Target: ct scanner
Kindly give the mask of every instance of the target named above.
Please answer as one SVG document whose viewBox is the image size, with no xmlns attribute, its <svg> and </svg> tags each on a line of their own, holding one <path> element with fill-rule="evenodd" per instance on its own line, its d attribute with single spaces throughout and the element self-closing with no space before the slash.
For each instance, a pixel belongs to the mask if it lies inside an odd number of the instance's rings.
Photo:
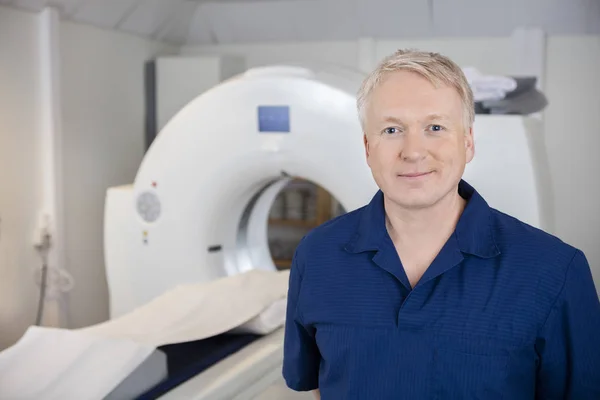
<svg viewBox="0 0 600 400">
<path fill-rule="evenodd" d="M 107 191 L 104 230 L 106 272 L 109 289 L 111 319 L 126 314 L 179 284 L 207 281 L 256 269 L 275 270 L 267 243 L 267 217 L 274 198 L 291 177 L 301 177 L 326 188 L 348 212 L 367 204 L 377 189 L 365 160 L 361 129 L 355 107 L 355 94 L 362 78 L 361 74 L 331 73 L 295 67 L 275 66 L 254 69 L 227 81 L 200 95 L 177 113 L 159 134 L 145 156 L 132 185 L 111 188 Z M 537 227 L 552 230 L 551 198 L 540 122 L 534 117 L 498 115 L 477 115 L 474 126 L 476 157 L 467 167 L 464 178 L 476 188 L 492 206 Z M 277 330 L 216 364 L 166 394 L 162 398 L 227 399 L 254 398 L 280 379 L 282 332 Z"/>
</svg>

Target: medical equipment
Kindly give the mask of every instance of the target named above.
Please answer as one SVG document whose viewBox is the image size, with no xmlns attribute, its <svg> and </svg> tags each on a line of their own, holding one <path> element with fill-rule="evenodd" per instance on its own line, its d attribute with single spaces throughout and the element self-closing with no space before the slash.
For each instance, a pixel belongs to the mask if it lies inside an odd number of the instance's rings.
<svg viewBox="0 0 600 400">
<path fill-rule="evenodd" d="M 147 153 L 132 185 L 111 188 L 107 191 L 105 215 L 105 256 L 111 318 L 119 317 L 141 306 L 177 285 L 211 280 L 256 269 L 276 270 L 267 245 L 267 216 L 276 194 L 294 177 L 301 177 L 324 187 L 349 211 L 365 205 L 377 189 L 365 160 L 361 129 L 355 107 L 355 93 L 362 75 L 334 74 L 301 68 L 281 66 L 252 69 L 207 91 L 185 106 L 161 131 Z M 464 178 L 476 188 L 492 206 L 537 227 L 550 229 L 552 204 L 548 202 L 551 195 L 539 121 L 527 117 L 481 115 L 476 118 L 474 128 L 476 155 L 465 171 Z M 281 378 L 282 332 L 278 330 L 248 345 L 175 388 L 162 398 L 226 399 L 251 399 Z"/>
</svg>

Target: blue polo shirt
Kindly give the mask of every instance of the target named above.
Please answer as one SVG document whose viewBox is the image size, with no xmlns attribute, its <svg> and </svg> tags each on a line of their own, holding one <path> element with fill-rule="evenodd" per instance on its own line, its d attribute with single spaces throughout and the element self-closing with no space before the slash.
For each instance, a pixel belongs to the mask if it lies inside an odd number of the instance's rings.
<svg viewBox="0 0 600 400">
<path fill-rule="evenodd" d="M 289 387 L 300 392 L 319 388 L 323 400 L 446 399 L 600 399 L 600 305 L 586 258 L 582 252 L 543 232 L 489 207 L 485 200 L 466 182 L 460 181 L 459 192 L 468 202 L 455 231 L 416 286 L 412 289 L 386 228 L 382 193 L 378 192 L 368 205 L 330 221 L 306 235 L 297 248 L 291 270 L 284 347 L 283 375 Z"/>
</svg>

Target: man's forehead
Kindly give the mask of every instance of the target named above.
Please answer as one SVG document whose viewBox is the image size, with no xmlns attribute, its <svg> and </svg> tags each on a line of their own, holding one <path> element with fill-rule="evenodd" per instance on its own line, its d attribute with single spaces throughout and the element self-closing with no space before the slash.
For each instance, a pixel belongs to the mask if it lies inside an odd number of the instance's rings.
<svg viewBox="0 0 600 400">
<path fill-rule="evenodd" d="M 456 115 L 462 113 L 462 102 L 460 97 L 453 88 L 448 88 L 448 92 L 406 91 L 401 91 L 374 92 L 367 106 L 369 113 L 376 114 L 382 118 L 391 117 L 398 117 L 404 115 L 417 115 L 421 118 L 432 119 L 447 119 L 456 117 Z"/>
<path fill-rule="evenodd" d="M 404 85 L 397 83 L 387 85 L 383 84 L 373 90 L 370 97 L 370 102 L 382 106 L 389 104 L 394 105 L 402 105 L 405 107 L 414 107 L 412 106 L 424 107 L 431 104 L 439 108 L 452 108 L 457 103 L 461 103 L 460 95 L 455 88 L 448 86 L 435 87 L 421 84 L 413 85 L 410 84 Z"/>
</svg>

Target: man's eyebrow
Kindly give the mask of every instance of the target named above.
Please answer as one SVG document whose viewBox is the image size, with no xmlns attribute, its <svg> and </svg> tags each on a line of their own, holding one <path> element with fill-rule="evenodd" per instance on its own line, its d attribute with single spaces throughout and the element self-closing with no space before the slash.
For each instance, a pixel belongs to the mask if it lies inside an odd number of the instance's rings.
<svg viewBox="0 0 600 400">
<path fill-rule="evenodd" d="M 403 121 L 400 119 L 396 117 L 392 116 L 385 116 L 383 119 L 384 122 L 390 122 L 398 124 L 403 124 Z"/>
<path fill-rule="evenodd" d="M 434 113 L 429 115 L 428 115 L 425 120 L 429 121 L 440 120 L 446 120 L 450 119 L 447 115 Z"/>
<path fill-rule="evenodd" d="M 450 120 L 450 117 L 444 114 L 434 113 L 427 115 L 424 120 L 427 121 L 433 121 Z M 383 121 L 385 122 L 389 122 L 401 125 L 403 124 L 403 122 L 400 118 L 389 115 L 383 117 Z"/>
</svg>

